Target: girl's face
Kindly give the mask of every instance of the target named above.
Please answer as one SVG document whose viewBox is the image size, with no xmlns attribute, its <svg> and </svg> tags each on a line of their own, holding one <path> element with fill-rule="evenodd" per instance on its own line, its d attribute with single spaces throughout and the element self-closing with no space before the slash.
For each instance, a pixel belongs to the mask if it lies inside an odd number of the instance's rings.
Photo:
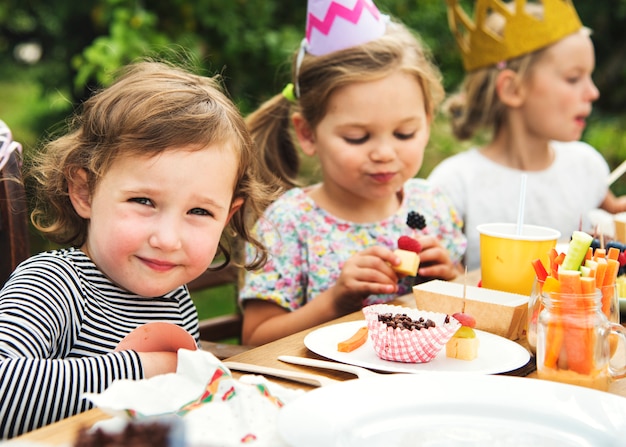
<svg viewBox="0 0 626 447">
<path fill-rule="evenodd" d="M 293 118 L 303 151 L 309 155 L 317 155 L 321 164 L 325 188 L 337 198 L 349 203 L 355 200 L 377 201 L 394 198 L 406 180 L 415 176 L 422 165 L 424 150 L 430 135 L 430 118 L 426 113 L 422 88 L 414 77 L 405 73 L 397 72 L 380 80 L 350 84 L 335 91 L 330 98 L 326 115 L 312 132 L 303 121 Z"/>
<path fill-rule="evenodd" d="M 586 124 L 586 119 L 592 111 L 592 102 L 599 98 L 599 93 L 591 77 L 595 64 L 593 44 L 585 31 L 581 31 L 565 38 L 548 48 L 533 67 L 522 108 L 528 131 L 542 138 L 563 141 L 572 141 L 580 139 Z"/>
<path fill-rule="evenodd" d="M 82 249 L 112 282 L 130 291 L 145 297 L 160 296 L 195 278 L 205 271 L 214 258 L 222 231 L 233 214 L 241 206 L 242 198 L 231 204 L 235 181 L 237 162 L 234 152 L 227 147 L 211 146 L 202 150 L 171 149 L 152 157 L 119 157 L 98 183 L 92 197 L 79 185 L 70 186 L 70 196 L 79 215 L 89 220 L 88 237 Z"/>
</svg>

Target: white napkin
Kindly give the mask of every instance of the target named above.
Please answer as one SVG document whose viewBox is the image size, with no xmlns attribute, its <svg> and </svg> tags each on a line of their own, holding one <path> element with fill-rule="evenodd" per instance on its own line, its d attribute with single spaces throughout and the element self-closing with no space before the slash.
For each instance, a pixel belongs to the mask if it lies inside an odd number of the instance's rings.
<svg viewBox="0 0 626 447">
<path fill-rule="evenodd" d="M 277 417 L 281 406 L 301 395 L 305 391 L 287 388 L 256 375 L 243 376 L 238 380 L 234 379 L 228 369 L 212 354 L 205 351 L 179 349 L 177 372 L 137 381 L 129 380 L 114 381 L 103 393 L 84 395 L 102 410 L 117 418 L 96 424 L 106 430 L 120 430 L 129 419 L 140 420 L 156 416 L 171 417 L 177 414 L 183 423 L 185 444 L 189 446 L 239 446 L 243 444 L 254 447 L 269 446 L 286 446 L 278 434 Z"/>
</svg>

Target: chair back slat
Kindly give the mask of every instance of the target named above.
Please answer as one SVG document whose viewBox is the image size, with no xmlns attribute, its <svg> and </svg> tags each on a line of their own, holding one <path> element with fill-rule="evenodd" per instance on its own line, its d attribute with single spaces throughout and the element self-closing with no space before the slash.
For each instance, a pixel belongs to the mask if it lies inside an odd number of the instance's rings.
<svg viewBox="0 0 626 447">
<path fill-rule="evenodd" d="M 30 250 L 28 220 L 28 210 L 26 196 L 21 173 L 21 160 L 18 152 L 14 151 L 9 156 L 6 163 L 0 172 L 0 285 L 4 283 L 18 264 L 30 256 Z"/>
<path fill-rule="evenodd" d="M 234 313 L 203 319 L 199 321 L 200 340 L 201 340 L 203 349 L 208 350 L 221 359 L 227 358 L 245 351 L 252 347 L 241 345 L 241 341 L 243 318 L 236 302 Z M 224 285 L 233 285 L 236 291 L 238 290 L 239 280 L 242 269 L 232 264 L 228 264 L 225 268 L 219 270 L 213 271 L 208 270 L 198 278 L 188 284 L 189 292 L 197 292 L 205 289 L 217 287 Z M 238 344 L 224 343 L 227 339 L 235 339 Z M 235 292 L 235 302 L 237 297 Z"/>
</svg>

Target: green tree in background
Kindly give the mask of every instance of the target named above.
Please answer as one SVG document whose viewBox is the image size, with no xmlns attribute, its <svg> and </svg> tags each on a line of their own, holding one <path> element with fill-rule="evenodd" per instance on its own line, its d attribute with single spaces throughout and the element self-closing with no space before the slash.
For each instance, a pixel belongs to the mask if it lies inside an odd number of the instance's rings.
<svg viewBox="0 0 626 447">
<path fill-rule="evenodd" d="M 28 101 L 17 111 L 6 101 L 0 101 L 0 114 L 13 128 L 31 132 L 27 145 L 61 124 L 69 112 L 95 89 L 108 84 L 116 68 L 148 54 L 168 58 L 184 58 L 205 74 L 222 73 L 228 91 L 245 115 L 262 101 L 280 91 L 289 79 L 291 55 L 303 37 L 307 0 L 89 0 L 77 2 L 73 0 L 1 0 L 0 5 L 0 82 L 12 83 L 10 90 L 16 95 L 15 83 L 30 82 Z M 594 76 L 602 95 L 596 104 L 585 139 L 600 149 L 613 167 L 626 157 L 626 147 L 622 131 L 626 97 L 626 0 L 577 0 L 576 5 L 584 23 L 594 30 L 593 38 L 596 46 L 597 68 Z M 422 36 L 443 71 L 446 90 L 452 91 L 460 84 L 463 74 L 460 58 L 448 26 L 444 0 L 375 0 L 380 10 L 403 21 Z M 42 51 L 40 59 L 33 63 L 15 57 L 30 43 L 39 45 Z M 453 142 L 438 148 L 443 157 L 462 148 Z"/>
</svg>

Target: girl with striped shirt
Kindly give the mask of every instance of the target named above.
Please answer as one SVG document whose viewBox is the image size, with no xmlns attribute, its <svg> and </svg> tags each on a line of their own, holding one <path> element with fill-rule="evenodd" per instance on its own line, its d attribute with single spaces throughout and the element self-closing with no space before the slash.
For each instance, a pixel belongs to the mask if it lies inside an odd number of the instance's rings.
<svg viewBox="0 0 626 447">
<path fill-rule="evenodd" d="M 230 259 L 229 235 L 234 233 L 257 248 L 257 257 L 245 267 L 256 268 L 265 262 L 265 249 L 251 234 L 247 226 L 266 205 L 271 194 L 257 173 L 251 141 L 238 110 L 222 91 L 217 80 L 158 62 L 142 62 L 128 66 L 116 82 L 87 100 L 72 121 L 68 134 L 50 142 L 35 156 L 28 175 L 34 186 L 33 225 L 45 236 L 64 247 L 36 255 L 20 264 L 0 291 L 0 438 L 7 439 L 89 409 L 91 404 L 82 397 L 84 393 L 100 393 L 116 379 L 140 379 L 176 371 L 177 352 L 144 352 L 118 347 L 121 340 L 140 325 L 151 322 L 169 322 L 184 328 L 198 341 L 198 317 L 185 284 L 206 271 L 218 251 Z"/>
</svg>

